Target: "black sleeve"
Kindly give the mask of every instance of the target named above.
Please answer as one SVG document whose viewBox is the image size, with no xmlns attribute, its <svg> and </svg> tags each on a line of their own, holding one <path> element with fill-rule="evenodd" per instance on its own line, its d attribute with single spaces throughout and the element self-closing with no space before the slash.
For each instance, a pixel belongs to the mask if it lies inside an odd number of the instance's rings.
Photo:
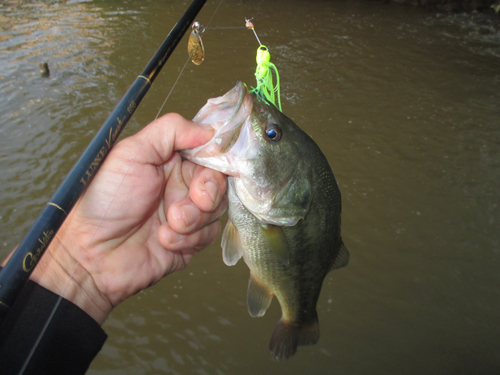
<svg viewBox="0 0 500 375">
<path fill-rule="evenodd" d="M 16 302 L 0 327 L 0 375 L 19 374 L 33 348 L 36 347 L 23 373 L 24 375 L 33 374 L 41 375 L 46 374 L 84 374 L 92 361 L 101 349 L 107 337 L 105 333 L 96 321 L 74 304 L 63 298 L 40 341 L 35 347 L 36 342 L 55 305 L 59 301 L 59 296 L 29 280 Z"/>
</svg>

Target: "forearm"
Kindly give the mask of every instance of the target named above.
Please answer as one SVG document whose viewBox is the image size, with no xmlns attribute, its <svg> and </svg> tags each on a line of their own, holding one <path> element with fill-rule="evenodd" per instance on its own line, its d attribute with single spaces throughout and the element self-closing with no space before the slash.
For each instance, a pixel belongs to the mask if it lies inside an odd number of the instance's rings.
<svg viewBox="0 0 500 375">
<path fill-rule="evenodd" d="M 84 374 L 92 361 L 102 347 L 107 337 L 101 326 L 113 307 L 98 292 L 92 277 L 84 268 L 80 266 L 79 261 L 85 259 L 85 251 L 78 241 L 76 232 L 63 225 L 43 256 L 0 327 L 0 373 L 5 374 L 18 374 L 26 366 L 23 374 Z"/>
<path fill-rule="evenodd" d="M 0 328 L 0 368 L 2 374 L 19 374 L 21 369 L 26 365 L 23 375 L 34 374 L 84 374 L 92 361 L 101 349 L 107 337 L 105 333 L 96 321 L 78 307 L 69 301 L 29 280 L 9 313 Z M 33 348 L 33 356 L 29 356 Z"/>
<path fill-rule="evenodd" d="M 32 274 L 30 279 L 54 293 L 61 296 L 76 305 L 101 325 L 109 315 L 113 307 L 110 302 L 102 296 L 96 286 L 92 276 L 80 263 L 86 259 L 87 255 L 84 248 L 78 238 L 78 234 L 66 225 L 63 225 L 49 247 Z"/>
<path fill-rule="evenodd" d="M 29 279 L 54 293 L 64 298 L 78 306 L 90 316 L 99 324 L 103 323 L 110 313 L 113 307 L 110 302 L 101 295 L 96 286 L 92 275 L 79 263 L 87 257 L 85 249 L 76 239 L 77 235 L 73 231 L 67 229 L 66 224 L 64 224 L 43 255 Z M 12 253 L 1 264 L 2 268 L 7 263 Z M 73 236 L 69 235 L 72 231 Z"/>
</svg>

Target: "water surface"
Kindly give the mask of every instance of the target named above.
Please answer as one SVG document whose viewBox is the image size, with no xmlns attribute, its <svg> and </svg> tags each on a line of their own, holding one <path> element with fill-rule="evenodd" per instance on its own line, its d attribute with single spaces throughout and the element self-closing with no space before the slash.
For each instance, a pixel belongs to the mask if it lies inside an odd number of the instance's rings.
<svg viewBox="0 0 500 375">
<path fill-rule="evenodd" d="M 327 276 L 318 306 L 322 338 L 316 346 L 299 348 L 297 355 L 287 363 L 272 362 L 266 346 L 281 312 L 275 300 L 264 318 L 252 319 L 245 308 L 248 271 L 244 263 L 229 268 L 222 263 L 219 242 L 198 255 L 186 271 L 171 276 L 118 306 L 104 326 L 110 337 L 88 374 L 258 374 L 472 374 L 492 374 L 500 371 L 500 276 L 498 187 L 500 183 L 500 37 L 492 15 L 444 15 L 412 7 L 368 1 L 255 1 L 223 1 L 212 19 L 211 26 L 243 26 L 245 17 L 252 18 L 261 41 L 268 46 L 280 71 L 283 111 L 315 139 L 330 161 L 343 195 L 343 239 L 351 253 L 351 265 Z M 95 1 L 53 4 L 7 1 L 0 8 L 0 185 L 0 245 L 2 258 L 16 245 L 124 92 L 138 75 L 190 2 L 186 1 Z M 163 111 L 175 111 L 191 118 L 208 98 L 226 93 L 239 78 L 252 85 L 257 41 L 250 31 L 243 29 L 208 29 L 205 34 L 206 60 L 200 67 L 188 63 Z M 153 120 L 188 58 L 182 41 L 124 133 L 131 134 Z M 206 26 L 220 3 L 209 1 L 197 19 Z M 51 78 L 41 78 L 38 63 L 49 62 Z"/>
</svg>

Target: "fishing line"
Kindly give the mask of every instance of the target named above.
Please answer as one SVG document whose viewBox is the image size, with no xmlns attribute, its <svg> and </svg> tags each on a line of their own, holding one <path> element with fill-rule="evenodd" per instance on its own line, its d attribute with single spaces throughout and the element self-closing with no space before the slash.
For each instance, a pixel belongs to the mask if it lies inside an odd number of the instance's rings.
<svg viewBox="0 0 500 375">
<path fill-rule="evenodd" d="M 230 29 L 244 29 L 247 27 L 243 26 L 215 26 L 213 27 L 207 27 L 204 29 L 211 30 L 219 30 Z"/>
<path fill-rule="evenodd" d="M 254 18 L 248 19 L 249 18 L 245 18 L 245 22 L 246 22 L 245 28 L 251 29 L 253 32 L 260 46 L 262 44 L 255 30 L 253 23 L 251 22 L 253 19 Z"/>
<path fill-rule="evenodd" d="M 58 298 L 47 319 L 42 329 L 21 368 L 19 372 L 19 375 L 23 374 L 31 360 L 31 359 L 47 330 L 56 312 L 70 285 L 70 282 L 76 279 L 74 277 L 78 268 L 80 267 L 82 258 L 88 254 L 87 250 L 95 237 L 110 209 L 125 179 L 128 175 L 137 158 L 148 138 L 151 128 L 149 128 L 146 133 L 144 139 L 140 145 L 138 150 L 131 160 L 129 165 L 112 198 L 98 224 L 94 232 L 89 240 L 70 275 L 70 280 L 66 285 L 63 291 Z M 172 93 L 180 78 L 187 64 L 191 58 L 191 56 L 189 56 L 179 74 L 171 89 L 153 121 L 153 123 L 157 120 L 164 106 Z M 218 5 L 207 24 L 210 24 L 221 5 L 224 0 L 221 0 Z"/>
</svg>

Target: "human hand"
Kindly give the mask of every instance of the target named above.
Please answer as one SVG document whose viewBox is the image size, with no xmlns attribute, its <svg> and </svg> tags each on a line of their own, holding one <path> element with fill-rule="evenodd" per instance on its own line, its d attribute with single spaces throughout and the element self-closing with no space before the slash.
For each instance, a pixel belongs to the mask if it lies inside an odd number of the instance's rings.
<svg viewBox="0 0 500 375">
<path fill-rule="evenodd" d="M 212 243 L 220 232 L 219 218 L 227 208 L 226 177 L 220 173 L 182 160 L 176 150 L 191 148 L 204 144 L 212 137 L 213 133 L 176 114 L 168 114 L 155 121 L 136 134 L 117 143 L 110 153 L 82 198 L 78 201 L 37 266 L 31 278 L 36 282 L 73 302 L 102 324 L 114 306 L 135 293 L 157 282 L 166 275 L 185 268 L 193 256 L 203 248 Z"/>
</svg>

